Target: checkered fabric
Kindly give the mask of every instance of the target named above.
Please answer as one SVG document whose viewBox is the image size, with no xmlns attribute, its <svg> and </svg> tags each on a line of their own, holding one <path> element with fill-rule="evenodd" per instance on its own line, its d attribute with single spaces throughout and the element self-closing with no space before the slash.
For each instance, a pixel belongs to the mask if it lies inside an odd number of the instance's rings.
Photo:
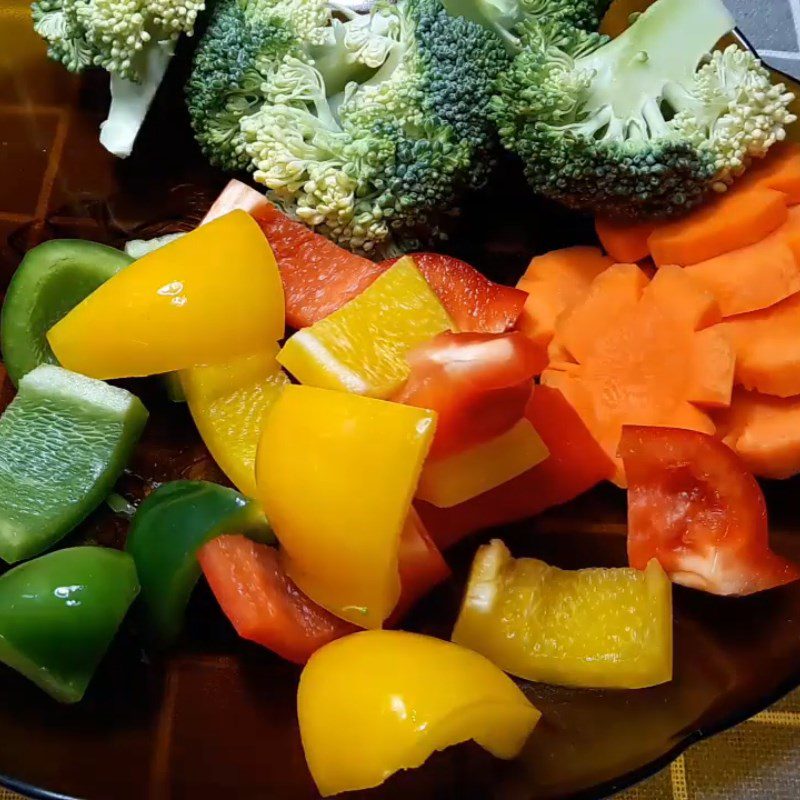
<svg viewBox="0 0 800 800">
<path fill-rule="evenodd" d="M 93 224 L 67 203 L 77 185 L 102 196 L 110 173 L 109 158 L 97 145 L 97 120 L 74 114 L 71 109 L 77 90 L 77 81 L 44 57 L 44 48 L 31 29 L 27 0 L 0 0 L 0 207 L 0 247 L 10 233 L 28 224 L 31 238 L 45 225 L 91 238 Z M 745 724 L 692 748 L 663 772 L 619 796 L 625 800 L 797 800 L 800 796 L 800 691 Z M 771 65 L 800 79 L 800 0 L 727 0 L 739 21 L 742 31 Z M 20 796 L 0 787 L 0 800 L 23 800 Z M 22 105 L 16 87 L 22 82 L 30 92 Z M 79 160 L 69 156 L 77 153 L 85 156 Z M 81 174 L 73 173 L 78 162 Z"/>
</svg>

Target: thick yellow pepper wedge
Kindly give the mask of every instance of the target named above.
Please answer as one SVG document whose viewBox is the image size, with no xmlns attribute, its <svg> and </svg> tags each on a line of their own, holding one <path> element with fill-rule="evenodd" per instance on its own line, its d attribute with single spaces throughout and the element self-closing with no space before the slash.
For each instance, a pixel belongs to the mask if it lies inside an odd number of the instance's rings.
<svg viewBox="0 0 800 800">
<path fill-rule="evenodd" d="M 462 608 L 452 636 L 452 640 L 481 653 L 503 669 L 522 678 L 560 685 L 596 688 L 641 688 L 668 682 L 672 677 L 672 585 L 657 561 L 652 560 L 644 571 L 627 568 L 565 571 L 531 558 L 514 559 L 502 542 L 495 540 L 477 551 Z"/>
<path fill-rule="evenodd" d="M 435 428 L 435 412 L 346 393 L 289 384 L 267 415 L 257 457 L 257 496 L 281 544 L 287 572 L 303 592 L 332 613 L 363 628 L 379 628 L 395 606 L 399 597 L 398 556 L 399 539 Z"/>
<path fill-rule="evenodd" d="M 381 398 L 389 397 L 408 377 L 410 369 L 405 356 L 411 349 L 447 330 L 456 330 L 455 324 L 410 257 L 405 257 L 397 262 L 356 297 L 325 318 L 291 336 L 277 357 L 281 364 L 301 383 L 324 388 L 335 389 Z"/>
<path fill-rule="evenodd" d="M 395 772 L 420 766 L 434 752 L 471 739 L 497 757 L 507 759 L 517 756 L 541 715 L 512 680 L 485 658 L 469 650 L 438 639 L 400 631 L 366 631 L 330 643 L 313 655 L 301 675 L 297 701 L 301 736 L 308 766 L 322 796 L 375 787 Z"/>
<path fill-rule="evenodd" d="M 426 462 L 415 496 L 438 507 L 447 508 L 460 504 L 501 485 L 534 467 L 548 457 L 549 451 L 529 421 L 522 419 L 504 434 L 453 455 Z"/>
<path fill-rule="evenodd" d="M 48 333 L 49 342 L 62 367 L 99 379 L 143 376 L 178 370 L 197 365 L 221 362 L 235 356 L 256 352 L 284 335 L 284 293 L 275 257 L 257 223 L 245 211 L 234 211 L 141 258 L 112 277 L 65 316 Z"/>
<path fill-rule="evenodd" d="M 196 367 L 180 372 L 181 381 L 189 408 L 198 430 L 213 458 L 240 492 L 249 497 L 256 497 L 255 459 L 266 413 L 289 381 L 276 359 L 279 345 L 275 344 L 262 352 L 237 358 L 219 365 Z"/>
</svg>

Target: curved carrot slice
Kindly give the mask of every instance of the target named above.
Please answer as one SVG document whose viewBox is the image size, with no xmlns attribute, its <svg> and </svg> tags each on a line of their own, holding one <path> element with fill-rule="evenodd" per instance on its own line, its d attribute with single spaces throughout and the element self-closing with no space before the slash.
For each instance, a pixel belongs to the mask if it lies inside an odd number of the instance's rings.
<svg viewBox="0 0 800 800">
<path fill-rule="evenodd" d="M 688 266 L 760 241 L 786 221 L 788 214 L 784 193 L 774 190 L 755 186 L 751 189 L 729 191 L 693 212 L 686 217 L 658 227 L 648 239 L 649 249 L 657 265 L 673 264 Z"/>
<path fill-rule="evenodd" d="M 800 394 L 800 293 L 795 295 L 770 308 L 726 320 L 720 327 L 730 339 L 736 354 L 736 382 L 749 389 L 781 397 L 787 397 Z"/>
<path fill-rule="evenodd" d="M 616 261 L 622 263 L 631 263 L 639 261 L 650 255 L 648 240 L 659 223 L 653 222 L 630 223 L 601 217 L 597 217 L 595 221 L 596 232 L 604 249 Z"/>
<path fill-rule="evenodd" d="M 642 271 L 627 265 L 613 267 L 596 278 L 585 301 L 558 322 L 555 341 L 562 340 L 576 363 L 553 363 L 542 375 L 542 383 L 560 389 L 616 466 L 615 483 L 625 486 L 624 466 L 616 454 L 623 425 L 632 424 L 683 428 L 713 434 L 714 421 L 697 406 L 723 406 L 729 404 L 735 363 L 731 346 L 720 329 L 706 327 L 720 316 L 712 297 L 678 267 L 670 266 L 660 269 L 650 283 Z"/>
<path fill-rule="evenodd" d="M 603 255 L 598 248 L 579 246 L 550 252 L 532 259 L 525 273 L 518 282 L 517 287 L 529 293 L 521 315 L 517 322 L 517 328 L 536 344 L 540 351 L 541 365 L 537 372 L 545 368 L 548 362 L 547 348 L 554 335 L 556 322 L 561 313 L 573 306 L 584 298 L 592 282 L 599 274 L 612 265 L 612 260 Z"/>
<path fill-rule="evenodd" d="M 790 209 L 786 222 L 762 240 L 754 244 L 687 267 L 686 271 L 714 295 L 720 307 L 723 317 L 731 316 L 767 308 L 800 291 L 800 207 Z"/>
<path fill-rule="evenodd" d="M 734 185 L 734 189 L 747 188 L 754 186 L 781 191 L 785 196 L 786 205 L 800 204 L 800 145 L 794 142 L 783 142 L 772 147 L 765 158 L 752 164 L 745 175 Z"/>
<path fill-rule="evenodd" d="M 784 479 L 800 473 L 800 397 L 779 398 L 737 388 L 734 392 L 730 408 L 716 414 L 717 433 L 729 447 L 735 451 L 754 474 L 763 478 Z"/>
</svg>

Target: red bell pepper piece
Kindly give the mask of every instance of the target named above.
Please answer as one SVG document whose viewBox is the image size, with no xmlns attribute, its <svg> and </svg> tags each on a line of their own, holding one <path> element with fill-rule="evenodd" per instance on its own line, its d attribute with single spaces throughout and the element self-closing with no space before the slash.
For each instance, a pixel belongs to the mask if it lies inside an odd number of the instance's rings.
<svg viewBox="0 0 800 800">
<path fill-rule="evenodd" d="M 619 448 L 628 480 L 628 556 L 631 567 L 644 569 L 651 558 L 656 558 L 675 583 L 721 595 L 745 595 L 786 584 L 800 578 L 799 567 L 769 549 L 766 502 L 759 485 L 736 454 L 716 438 L 702 433 L 680 429 L 637 426 L 624 426 Z"/>
<path fill-rule="evenodd" d="M 459 330 L 465 332 L 502 333 L 512 328 L 522 312 L 528 295 L 524 290 L 495 283 L 487 278 L 468 263 L 446 255 L 425 252 L 411 254 L 420 270 L 447 310 Z M 389 268 L 397 259 L 383 262 L 382 267 Z"/>
<path fill-rule="evenodd" d="M 316 604 L 303 594 L 285 573 L 276 548 L 254 542 L 240 535 L 225 535 L 212 540 L 199 551 L 198 558 L 206 578 L 223 611 L 241 637 L 265 646 L 287 660 L 300 664 L 304 664 L 313 652 L 333 640 L 358 630 L 352 624 L 338 618 Z"/>
<path fill-rule="evenodd" d="M 421 502 L 417 504 L 418 510 L 435 543 L 444 550 L 468 535 L 482 530 L 528 518 L 575 498 L 613 475 L 614 465 L 588 431 L 576 413 L 558 390 L 538 385 L 532 394 L 525 413 L 551 452 L 547 459 L 518 477 L 490 491 L 452 508 L 440 509 Z"/>
<path fill-rule="evenodd" d="M 537 366 L 537 349 L 520 331 L 502 334 L 456 333 L 446 332 L 415 349 L 408 356 L 412 374 L 392 400 L 417 407 L 435 410 L 438 414 L 436 431 L 429 457 L 438 458 L 456 453 L 506 432 L 523 418 L 533 387 L 533 379 Z"/>
<path fill-rule="evenodd" d="M 268 545 L 259 544 L 239 535 L 225 535 L 212 540 L 199 551 L 198 559 L 208 582 L 223 611 L 241 637 L 261 644 L 289 661 L 303 665 L 316 650 L 333 640 L 357 631 L 357 627 L 335 616 L 309 599 L 285 573 L 277 549 Z M 400 540 L 399 569 L 402 588 L 400 600 L 388 623 L 396 625 L 422 596 L 449 576 L 450 570 L 416 513 L 411 511 Z"/>
<path fill-rule="evenodd" d="M 385 271 L 385 267 L 344 249 L 304 225 L 289 218 L 272 204 L 254 214 L 275 254 L 284 284 L 287 325 L 297 329 L 309 326 L 328 315 L 356 296 Z"/>
</svg>

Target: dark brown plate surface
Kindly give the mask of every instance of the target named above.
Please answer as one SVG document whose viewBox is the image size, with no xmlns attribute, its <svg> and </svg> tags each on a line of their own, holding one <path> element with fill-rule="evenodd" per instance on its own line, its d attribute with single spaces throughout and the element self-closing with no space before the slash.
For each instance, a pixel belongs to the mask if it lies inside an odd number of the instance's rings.
<svg viewBox="0 0 800 800">
<path fill-rule="evenodd" d="M 61 708 L 9 669 L 0 668 L 0 782 L 37 797 L 78 797 L 93 800 L 252 798 L 307 800 L 317 797 L 304 763 L 293 709 L 298 669 L 235 637 L 203 586 L 191 604 L 185 640 L 167 659 L 151 660 L 140 648 L 135 614 L 104 663 L 83 704 Z M 669 685 L 639 692 L 579 691 L 526 684 L 525 690 L 545 716 L 519 759 L 511 763 L 497 762 L 474 746 L 460 746 L 434 756 L 422 769 L 392 778 L 382 789 L 358 796 L 387 800 L 493 799 L 512 800 L 601 797 L 655 771 L 693 741 L 744 719 L 800 683 L 800 584 L 746 600 L 723 600 L 680 589 L 676 590 L 676 676 Z M 74 79 L 49 62 L 31 29 L 25 0 L 0 0 L 0 267 L 4 284 L 26 248 L 48 237 L 85 237 L 113 244 L 174 229 L 181 220 L 198 218 L 225 178 L 205 166 L 191 140 L 179 93 L 180 67 L 172 72 L 172 86 L 162 93 L 134 158 L 116 163 L 97 145 L 97 128 L 107 101 L 102 79 Z M 503 164 L 489 189 L 465 209 L 452 249 L 498 279 L 513 280 L 534 252 L 592 239 L 589 222 L 531 199 L 511 164 Z M 499 532 L 518 554 L 535 555 L 564 567 L 624 564 L 624 494 L 608 488 L 512 530 Z M 134 500 L 152 482 L 178 477 L 221 477 L 194 433 L 184 407 L 166 404 L 157 385 L 142 382 L 136 386 L 153 412 L 152 424 L 121 490 Z M 429 597 L 415 612 L 412 628 L 446 636 L 452 624 L 465 570 L 477 542 L 469 542 L 451 554 L 458 578 Z M 800 561 L 800 527 L 795 509 L 800 482 L 767 486 L 776 549 Z M 103 510 L 74 539 L 119 545 L 125 527 Z M 337 735 L 347 736 L 347 719 Z"/>
</svg>

